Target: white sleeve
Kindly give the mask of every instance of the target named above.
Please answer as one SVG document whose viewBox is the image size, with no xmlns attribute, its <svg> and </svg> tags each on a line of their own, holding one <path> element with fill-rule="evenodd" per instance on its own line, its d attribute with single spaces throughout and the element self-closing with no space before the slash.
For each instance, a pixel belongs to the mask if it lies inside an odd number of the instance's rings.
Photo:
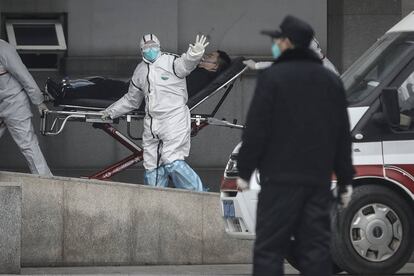
<svg viewBox="0 0 414 276">
<path fill-rule="evenodd" d="M 256 70 L 261 70 L 269 68 L 273 63 L 272 61 L 265 61 L 261 62 L 256 62 L 255 67 Z"/>
<path fill-rule="evenodd" d="M 139 108 L 141 104 L 144 97 L 144 94 L 141 88 L 131 79 L 129 87 L 128 93 L 126 94 L 120 99 L 107 108 L 106 110 L 112 119 L 116 118 L 131 111 Z"/>
<path fill-rule="evenodd" d="M 8 47 L 4 47 L 0 50 L 4 53 L 2 53 L 2 62 L 5 69 L 20 83 L 31 100 L 33 104 L 37 105 L 43 102 L 44 98 L 37 84 L 31 75 L 14 48 L 9 44 Z"/>
<path fill-rule="evenodd" d="M 201 52 L 196 54 L 193 53 L 190 48 L 189 48 L 186 53 L 184 53 L 179 57 L 174 59 L 173 64 L 173 70 L 175 75 L 180 78 L 184 78 L 190 74 L 196 67 L 199 63 L 204 53 L 204 51 Z"/>
</svg>

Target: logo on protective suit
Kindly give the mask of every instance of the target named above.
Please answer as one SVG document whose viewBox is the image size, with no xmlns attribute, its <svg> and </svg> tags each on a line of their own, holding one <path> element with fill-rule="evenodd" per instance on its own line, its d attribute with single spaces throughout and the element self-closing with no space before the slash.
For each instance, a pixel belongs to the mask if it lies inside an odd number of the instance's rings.
<svg viewBox="0 0 414 276">
<path fill-rule="evenodd" d="M 162 74 L 161 78 L 163 81 L 164 79 L 164 81 L 169 79 L 169 77 L 165 75 L 163 76 Z"/>
</svg>

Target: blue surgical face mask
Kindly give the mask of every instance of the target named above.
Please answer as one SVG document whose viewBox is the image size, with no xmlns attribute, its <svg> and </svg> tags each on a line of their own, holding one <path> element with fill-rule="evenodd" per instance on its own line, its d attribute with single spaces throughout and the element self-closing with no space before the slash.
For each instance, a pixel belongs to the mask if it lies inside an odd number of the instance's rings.
<svg viewBox="0 0 414 276">
<path fill-rule="evenodd" d="M 281 51 L 280 48 L 277 43 L 273 43 L 272 45 L 272 49 L 271 47 L 273 57 L 276 59 L 281 55 Z"/>
<path fill-rule="evenodd" d="M 158 57 L 160 52 L 160 49 L 158 48 L 152 47 L 143 51 L 143 55 L 145 59 L 151 62 L 155 61 Z"/>
</svg>

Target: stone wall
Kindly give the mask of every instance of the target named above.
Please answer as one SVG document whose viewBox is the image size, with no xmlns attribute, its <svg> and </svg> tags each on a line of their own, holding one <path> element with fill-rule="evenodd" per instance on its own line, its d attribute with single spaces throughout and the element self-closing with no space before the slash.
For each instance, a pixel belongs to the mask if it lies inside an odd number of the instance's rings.
<svg viewBox="0 0 414 276">
<path fill-rule="evenodd" d="M 226 235 L 220 211 L 219 193 L 199 193 L 175 189 L 162 189 L 139 185 L 56 177 L 51 179 L 25 174 L 0 172 L 0 182 L 22 182 L 22 241 L 21 260 L 22 266 L 68 266 L 170 264 L 250 263 L 252 242 L 232 239 Z"/>
</svg>

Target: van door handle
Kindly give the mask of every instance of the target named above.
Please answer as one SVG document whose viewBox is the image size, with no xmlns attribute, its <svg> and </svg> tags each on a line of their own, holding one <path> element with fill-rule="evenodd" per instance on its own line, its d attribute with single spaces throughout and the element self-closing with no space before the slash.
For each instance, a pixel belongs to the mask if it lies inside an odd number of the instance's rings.
<svg viewBox="0 0 414 276">
<path fill-rule="evenodd" d="M 354 137 L 356 138 L 354 139 L 361 140 L 364 138 L 363 134 L 359 133 L 357 133 Z"/>
</svg>

